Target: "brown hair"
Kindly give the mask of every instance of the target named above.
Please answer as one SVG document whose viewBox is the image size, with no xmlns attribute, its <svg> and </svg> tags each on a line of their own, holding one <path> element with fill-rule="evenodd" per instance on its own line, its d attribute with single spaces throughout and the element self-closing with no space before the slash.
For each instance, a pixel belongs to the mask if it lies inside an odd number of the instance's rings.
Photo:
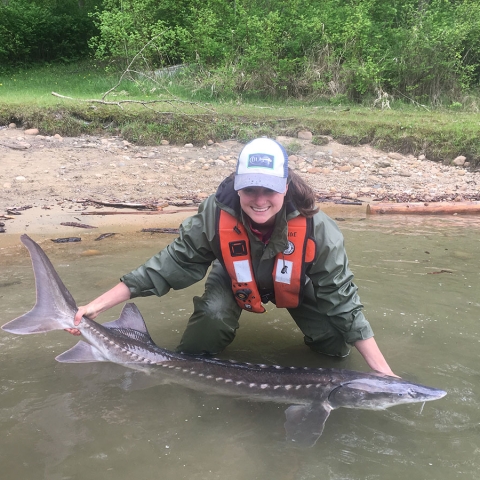
<svg viewBox="0 0 480 480">
<path fill-rule="evenodd" d="M 315 194 L 313 190 L 300 176 L 296 174 L 289 168 L 288 181 L 289 187 L 286 196 L 286 201 L 291 201 L 300 214 L 308 218 L 314 216 L 319 210 L 316 204 Z"/>
</svg>

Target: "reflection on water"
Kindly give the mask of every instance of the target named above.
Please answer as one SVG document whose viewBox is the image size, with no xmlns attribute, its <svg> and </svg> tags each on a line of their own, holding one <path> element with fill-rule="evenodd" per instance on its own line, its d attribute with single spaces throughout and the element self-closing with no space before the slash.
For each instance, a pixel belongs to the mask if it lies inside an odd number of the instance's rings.
<svg viewBox="0 0 480 480">
<path fill-rule="evenodd" d="M 126 369 L 108 364 L 57 364 L 53 358 L 72 346 L 77 340 L 62 332 L 22 337 L 0 332 L 0 358 L 2 370 L 0 381 L 0 458 L 3 478 L 88 479 L 174 478 L 203 479 L 363 479 L 367 478 L 456 479 L 477 479 L 480 466 L 480 368 L 478 364 L 480 300 L 477 293 L 479 286 L 479 220 L 469 217 L 429 217 L 373 216 L 363 220 L 346 218 L 338 222 L 345 234 L 347 249 L 365 307 L 379 342 L 394 371 L 408 379 L 447 390 L 446 398 L 424 405 L 399 406 L 382 412 L 340 409 L 332 412 L 323 435 L 312 450 L 297 450 L 284 446 L 284 406 L 233 399 L 192 391 L 177 385 L 161 385 L 145 390 L 125 391 Z M 41 243 L 78 303 L 84 303 L 116 282 L 120 276 L 138 265 L 168 242 L 172 237 L 135 234 L 114 237 L 95 243 L 87 238 L 79 245 Z M 286 312 L 269 307 L 266 315 L 243 314 L 237 338 L 222 357 L 254 362 L 333 367 L 366 370 L 364 362 L 356 352 L 342 362 L 316 355 L 302 345 L 302 336 Z M 152 297 L 136 301 L 157 344 L 172 349 L 176 346 L 192 308 L 191 297 L 202 292 L 201 284 L 185 290 L 171 293 L 160 300 Z M 1 325 L 33 307 L 35 296 L 30 261 L 25 249 L 15 249 L 0 257 Z M 118 317 L 119 309 L 103 314 L 102 322 Z M 85 250 L 98 249 L 98 255 L 84 256 Z"/>
</svg>

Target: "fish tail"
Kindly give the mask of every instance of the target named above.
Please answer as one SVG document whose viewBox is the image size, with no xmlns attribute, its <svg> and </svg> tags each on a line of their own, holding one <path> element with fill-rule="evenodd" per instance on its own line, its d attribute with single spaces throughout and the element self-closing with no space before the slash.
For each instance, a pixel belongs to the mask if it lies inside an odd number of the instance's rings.
<svg viewBox="0 0 480 480">
<path fill-rule="evenodd" d="M 32 310 L 2 326 L 3 331 L 18 334 L 29 334 L 40 333 L 74 327 L 73 322 L 77 307 L 72 296 L 61 280 L 50 261 L 39 245 L 26 235 L 22 235 L 21 240 L 28 250 L 30 254 L 35 277 L 36 293 L 36 303 Z"/>
</svg>

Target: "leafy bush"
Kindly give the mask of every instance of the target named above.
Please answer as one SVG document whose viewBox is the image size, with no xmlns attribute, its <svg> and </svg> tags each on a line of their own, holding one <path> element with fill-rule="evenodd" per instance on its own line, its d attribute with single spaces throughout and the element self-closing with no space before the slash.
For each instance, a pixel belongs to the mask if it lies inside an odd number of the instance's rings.
<svg viewBox="0 0 480 480">
<path fill-rule="evenodd" d="M 88 40 L 95 32 L 95 28 L 85 9 L 79 9 L 77 2 L 67 1 L 57 5 L 53 4 L 47 5 L 12 0 L 6 4 L 0 6 L 0 63 L 3 67 L 40 62 L 65 61 L 70 61 L 78 59 L 88 54 Z"/>
<path fill-rule="evenodd" d="M 98 0 L 90 0 L 89 8 L 79 10 L 74 0 L 37 0 L 25 7 L 26 0 L 12 0 L 0 8 L 0 62 L 8 63 L 69 58 L 87 54 L 86 39 L 98 58 L 120 59 L 123 68 L 139 53 L 140 70 L 155 69 L 178 64 L 195 65 L 197 73 L 189 79 L 199 95 L 232 98 L 255 96 L 283 98 L 290 97 L 331 97 L 359 101 L 372 98 L 379 89 L 395 97 L 407 98 L 415 102 L 439 104 L 460 100 L 466 93 L 480 85 L 480 11 L 477 0 L 395 0 L 271 0 L 105 0 L 93 11 Z"/>
</svg>

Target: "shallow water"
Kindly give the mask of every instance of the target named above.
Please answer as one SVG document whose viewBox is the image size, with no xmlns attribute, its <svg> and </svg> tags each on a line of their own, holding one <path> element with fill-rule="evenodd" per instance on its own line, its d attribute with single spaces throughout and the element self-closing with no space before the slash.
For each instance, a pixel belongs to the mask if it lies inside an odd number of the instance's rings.
<svg viewBox="0 0 480 480">
<path fill-rule="evenodd" d="M 121 388 L 127 369 L 109 364 L 58 364 L 53 358 L 75 344 L 77 339 L 61 331 L 23 337 L 0 332 L 0 458 L 3 478 L 38 479 L 144 479 L 148 478 L 181 479 L 363 479 L 477 479 L 480 466 L 480 369 L 478 360 L 480 303 L 477 293 L 479 288 L 480 222 L 474 217 L 371 217 L 364 220 L 346 218 L 338 222 L 344 233 L 349 257 L 366 311 L 382 349 L 394 371 L 406 379 L 448 390 L 446 398 L 434 402 L 394 407 L 386 411 L 336 410 L 331 413 L 321 438 L 313 448 L 301 451 L 284 445 L 284 405 L 251 402 L 192 391 L 177 385 L 165 385 L 132 392 Z M 113 285 L 121 275 L 137 266 L 174 237 L 137 234 L 117 236 L 100 242 L 87 241 L 76 244 L 54 244 L 48 241 L 41 243 L 78 303 L 82 304 Z M 222 356 L 250 362 L 347 368 L 368 371 L 357 351 L 341 362 L 315 354 L 303 346 L 302 336 L 286 312 L 269 306 L 267 315 L 244 314 L 236 340 Z M 202 293 L 202 284 L 163 297 L 136 300 L 154 340 L 162 347 L 174 349 L 192 310 L 191 296 Z M 32 308 L 35 300 L 34 283 L 29 257 L 24 248 L 0 254 L 0 321 L 1 325 Z M 101 315 L 100 322 L 118 317 L 119 309 Z M 85 251 L 97 249 L 97 255 L 85 255 Z"/>
</svg>

